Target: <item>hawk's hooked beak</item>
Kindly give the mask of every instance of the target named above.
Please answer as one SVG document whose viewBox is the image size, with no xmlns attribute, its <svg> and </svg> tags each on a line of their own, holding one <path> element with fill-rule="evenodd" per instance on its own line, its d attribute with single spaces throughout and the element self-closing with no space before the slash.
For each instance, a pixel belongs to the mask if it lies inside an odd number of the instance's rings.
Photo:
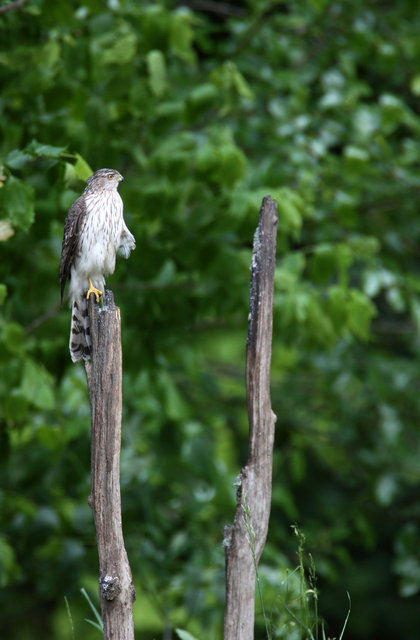
<svg viewBox="0 0 420 640">
<path fill-rule="evenodd" d="M 121 174 L 119 177 L 119 181 L 122 182 L 124 181 L 124 178 Z"/>
</svg>

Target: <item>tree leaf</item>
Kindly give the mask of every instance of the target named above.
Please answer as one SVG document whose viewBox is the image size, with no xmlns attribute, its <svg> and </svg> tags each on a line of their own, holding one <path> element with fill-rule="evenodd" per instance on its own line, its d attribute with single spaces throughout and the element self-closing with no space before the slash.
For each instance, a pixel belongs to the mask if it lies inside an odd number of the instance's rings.
<svg viewBox="0 0 420 640">
<path fill-rule="evenodd" d="M 7 289 L 6 285 L 1 283 L 0 286 L 0 304 L 1 306 L 4 302 L 7 296 Z"/>
<path fill-rule="evenodd" d="M 14 169 L 21 169 L 29 163 L 33 161 L 33 156 L 19 149 L 15 149 L 9 153 L 6 158 L 5 163 L 9 168 Z"/>
<path fill-rule="evenodd" d="M 0 220 L 0 242 L 6 241 L 7 240 L 15 234 L 14 230 L 10 223 L 6 220 Z"/>
<path fill-rule="evenodd" d="M 162 97 L 167 88 L 167 75 L 165 58 L 161 50 L 153 50 L 147 53 L 146 60 L 148 74 L 149 86 L 154 96 L 158 97 Z"/>
<path fill-rule="evenodd" d="M 53 378 L 42 365 L 41 365 L 29 359 L 25 361 L 21 387 L 24 397 L 38 408 L 49 410 L 53 408 L 55 403 L 53 388 Z"/>
<path fill-rule="evenodd" d="M 13 548 L 9 543 L 4 536 L 0 536 L 0 587 L 5 588 L 12 578 L 15 572 L 17 572 L 18 566 L 16 562 L 15 552 L 14 552 Z"/>
<path fill-rule="evenodd" d="M 362 339 L 368 339 L 371 320 L 376 314 L 376 309 L 370 300 L 361 292 L 355 289 L 350 292 L 349 309 L 349 317 L 348 324 L 351 331 L 358 337 Z"/>
<path fill-rule="evenodd" d="M 4 327 L 2 335 L 2 339 L 5 346 L 7 350 L 11 353 L 18 355 L 23 353 L 24 349 L 25 341 L 25 337 L 24 332 L 22 327 L 19 323 L 15 322 L 10 322 Z"/>
<path fill-rule="evenodd" d="M 85 182 L 93 173 L 93 171 L 89 165 L 83 157 L 79 153 L 75 153 L 77 159 L 74 168 L 76 176 Z"/>
<path fill-rule="evenodd" d="M 27 231 L 33 222 L 35 217 L 34 204 L 34 190 L 28 183 L 14 177 L 10 176 L 2 189 L 0 189 L 0 205 L 3 212 L 3 216 L 9 220 L 13 226 L 21 229 Z"/>
<path fill-rule="evenodd" d="M 178 636 L 181 640 L 196 640 L 198 639 L 187 631 L 177 628 L 175 630 Z"/>
<path fill-rule="evenodd" d="M 129 25 L 124 23 L 116 32 L 106 34 L 99 42 L 101 47 L 100 57 L 100 63 L 108 65 L 112 64 L 121 65 L 126 65 L 133 59 L 137 52 L 138 38 L 137 34 Z"/>
<path fill-rule="evenodd" d="M 192 45 L 194 40 L 194 32 L 190 24 L 192 17 L 189 11 L 182 9 L 175 13 L 171 21 L 169 43 L 172 50 L 178 57 L 188 63 L 194 63 L 196 60 L 196 56 Z"/>
<path fill-rule="evenodd" d="M 62 153 L 66 151 L 66 147 L 58 147 L 46 144 L 41 143 L 34 139 L 31 143 L 26 146 L 25 151 L 36 157 L 43 157 L 55 159 L 59 159 Z"/>
</svg>

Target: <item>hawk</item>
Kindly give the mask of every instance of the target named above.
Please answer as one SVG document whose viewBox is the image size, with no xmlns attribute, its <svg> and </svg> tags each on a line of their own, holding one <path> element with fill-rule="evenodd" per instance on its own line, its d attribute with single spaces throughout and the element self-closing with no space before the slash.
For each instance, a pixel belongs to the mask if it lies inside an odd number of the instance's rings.
<svg viewBox="0 0 420 640">
<path fill-rule="evenodd" d="M 105 168 L 97 171 L 88 178 L 85 190 L 79 198 L 75 200 L 66 216 L 59 271 L 59 277 L 61 285 L 61 302 L 63 298 L 66 281 L 69 280 L 69 294 L 72 311 L 69 347 L 73 362 L 90 359 L 91 345 L 88 310 L 88 297 L 93 293 L 98 303 L 104 289 L 105 276 L 114 273 L 117 250 L 127 259 L 131 250 L 135 248 L 135 239 L 127 227 L 123 217 L 123 202 L 117 190 L 120 182 L 124 180 L 123 176 L 117 171 Z"/>
</svg>

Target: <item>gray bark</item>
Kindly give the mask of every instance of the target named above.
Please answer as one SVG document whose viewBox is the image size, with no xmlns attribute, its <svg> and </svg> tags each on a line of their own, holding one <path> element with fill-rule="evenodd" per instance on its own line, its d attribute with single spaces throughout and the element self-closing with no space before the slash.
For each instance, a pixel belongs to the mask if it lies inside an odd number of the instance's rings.
<svg viewBox="0 0 420 640">
<path fill-rule="evenodd" d="M 120 310 L 114 304 L 112 291 L 106 290 L 104 307 L 100 309 L 91 294 L 89 304 L 89 314 L 92 343 L 92 359 L 85 364 L 91 407 L 91 492 L 89 503 L 93 511 L 96 531 L 99 561 L 99 592 L 105 640 L 134 640 L 134 630 L 132 614 L 135 591 L 123 537 L 121 513 L 120 478 L 121 425 L 122 413 L 122 363 Z"/>
<path fill-rule="evenodd" d="M 276 201 L 267 196 L 263 200 L 259 216 L 259 222 L 254 238 L 251 268 L 250 299 L 246 361 L 246 384 L 249 427 L 249 442 L 248 459 L 238 478 L 237 503 L 233 525 L 225 528 L 226 603 L 224 629 L 224 640 L 252 640 L 254 636 L 255 586 L 256 569 L 266 541 L 270 513 L 272 482 L 272 457 L 276 416 L 271 409 L 270 390 L 270 377 L 272 330 L 272 316 L 277 226 L 278 222 Z"/>
</svg>

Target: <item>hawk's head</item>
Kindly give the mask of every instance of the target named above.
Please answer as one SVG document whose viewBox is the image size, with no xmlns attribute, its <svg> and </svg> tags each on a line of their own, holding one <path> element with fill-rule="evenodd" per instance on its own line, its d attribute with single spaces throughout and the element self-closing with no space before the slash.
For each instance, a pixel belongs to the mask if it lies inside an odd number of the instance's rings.
<svg viewBox="0 0 420 640">
<path fill-rule="evenodd" d="M 88 178 L 85 191 L 89 191 L 90 192 L 98 190 L 113 190 L 117 189 L 120 182 L 124 180 L 123 176 L 116 170 L 104 168 L 97 171 L 91 176 Z"/>
</svg>

